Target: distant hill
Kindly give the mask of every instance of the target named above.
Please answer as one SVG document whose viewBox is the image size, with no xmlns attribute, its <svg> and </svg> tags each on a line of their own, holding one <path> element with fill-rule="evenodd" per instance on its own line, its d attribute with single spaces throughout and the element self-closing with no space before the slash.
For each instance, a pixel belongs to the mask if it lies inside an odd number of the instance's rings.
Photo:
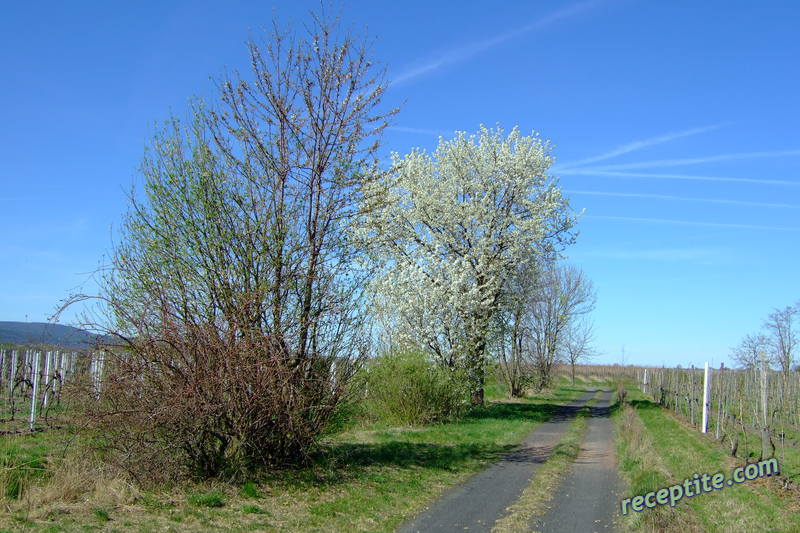
<svg viewBox="0 0 800 533">
<path fill-rule="evenodd" d="M 0 321 L 0 344 L 31 345 L 44 344 L 76 349 L 81 349 L 93 346 L 97 341 L 105 338 L 105 337 L 71 326 L 49 323 Z"/>
</svg>

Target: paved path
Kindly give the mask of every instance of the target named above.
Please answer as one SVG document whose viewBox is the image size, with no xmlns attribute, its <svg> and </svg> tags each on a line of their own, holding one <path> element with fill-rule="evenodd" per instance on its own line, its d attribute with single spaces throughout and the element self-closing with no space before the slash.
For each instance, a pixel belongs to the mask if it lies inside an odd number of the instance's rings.
<svg viewBox="0 0 800 533">
<path fill-rule="evenodd" d="M 618 476 L 615 455 L 612 423 L 609 417 L 609 408 L 612 398 L 612 392 L 605 392 L 591 409 L 586 437 L 576 460 L 551 501 L 552 506 L 544 516 L 531 522 L 531 530 L 544 533 L 577 532 L 586 533 L 599 532 L 604 533 L 614 531 L 614 519 L 617 515 L 623 486 Z"/>
<path fill-rule="evenodd" d="M 524 440 L 521 446 L 504 457 L 501 461 L 474 475 L 465 482 L 452 489 L 425 511 L 413 519 L 401 525 L 398 531 L 403 533 L 430 532 L 490 532 L 496 520 L 505 514 L 505 509 L 517 500 L 523 489 L 527 487 L 533 474 L 547 458 L 566 430 L 569 423 L 579 409 L 594 396 L 594 391 L 586 393 L 579 399 L 560 408 L 549 421 L 541 424 Z"/>
</svg>

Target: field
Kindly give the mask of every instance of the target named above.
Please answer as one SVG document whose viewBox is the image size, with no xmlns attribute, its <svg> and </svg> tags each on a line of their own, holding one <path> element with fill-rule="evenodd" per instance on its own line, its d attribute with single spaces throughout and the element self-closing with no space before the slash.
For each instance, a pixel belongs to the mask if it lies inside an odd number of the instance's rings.
<svg viewBox="0 0 800 533">
<path fill-rule="evenodd" d="M 3 437 L 0 446 L 5 514 L 0 520 L 0 527 L 66 531 L 103 530 L 137 531 L 168 530 L 212 531 L 222 529 L 236 531 L 391 531 L 447 489 L 501 456 L 524 438 L 536 425 L 548 419 L 557 405 L 582 394 L 587 384 L 573 386 L 564 380 L 552 391 L 514 402 L 500 401 L 505 394 L 501 384 L 489 388 L 491 402 L 484 408 L 473 410 L 457 422 L 419 427 L 354 427 L 325 439 L 308 468 L 273 472 L 244 484 L 229 484 L 221 481 L 142 490 L 128 479 L 103 469 L 98 459 L 78 456 L 75 435 L 66 428 Z"/>
<path fill-rule="evenodd" d="M 242 483 L 224 481 L 182 482 L 167 486 L 142 488 L 134 479 L 109 466 L 98 453 L 86 453 L 92 446 L 78 428 L 70 426 L 68 412 L 53 404 L 49 425 L 42 423 L 35 432 L 25 431 L 26 422 L 4 420 L 6 431 L 0 441 L 0 497 L 5 512 L 0 515 L 2 530 L 77 531 L 393 531 L 459 483 L 503 457 L 563 405 L 598 387 L 624 389 L 623 402 L 615 401 L 611 408 L 618 473 L 625 491 L 619 497 L 629 497 L 666 487 L 698 473 L 730 472 L 734 467 L 757 459 L 761 442 L 742 432 L 736 458 L 731 456 L 727 439 L 716 439 L 714 429 L 703 435 L 682 410 L 677 412 L 659 405 L 656 398 L 641 391 L 642 368 L 580 367 L 575 385 L 570 382 L 567 369 L 560 369 L 553 389 L 511 401 L 502 382 L 494 379 L 487 388 L 487 405 L 450 422 L 411 427 L 354 421 L 322 440 L 306 467 L 271 470 Z M 780 449 L 781 476 L 756 480 L 682 501 L 673 508 L 664 506 L 617 518 L 616 528 L 621 531 L 787 531 L 800 530 L 800 495 L 793 484 L 800 464 L 800 450 L 791 442 Z M 578 414 L 517 500 L 493 526 L 495 532 L 528 531 L 532 518 L 545 516 L 574 461 L 584 452 L 589 408 L 594 398 Z"/>
<path fill-rule="evenodd" d="M 660 407 L 648 397 L 635 388 L 630 391 L 630 405 L 615 414 L 620 469 L 628 482 L 630 495 L 642 494 L 678 483 L 696 473 L 728 473 L 736 466 L 744 464 L 744 459 L 731 457 L 723 444 L 715 439 L 712 434 L 702 434 L 682 417 Z M 665 507 L 629 515 L 621 522 L 627 531 L 797 531 L 800 527 L 797 511 L 800 507 L 800 495 L 795 488 L 784 488 L 784 481 L 797 476 L 797 449 L 787 450 L 786 461 L 781 463 L 783 479 L 765 478 L 685 499 L 674 508 Z M 747 454 L 752 462 L 755 451 Z"/>
</svg>

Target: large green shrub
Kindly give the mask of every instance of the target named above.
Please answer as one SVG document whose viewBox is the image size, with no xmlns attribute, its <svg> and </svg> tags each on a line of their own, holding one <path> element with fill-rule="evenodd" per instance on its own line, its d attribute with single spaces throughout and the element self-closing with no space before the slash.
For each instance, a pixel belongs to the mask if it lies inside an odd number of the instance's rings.
<svg viewBox="0 0 800 533">
<path fill-rule="evenodd" d="M 458 371 L 447 368 L 433 361 L 423 353 L 418 351 L 392 352 L 371 360 L 364 370 L 363 375 L 366 399 L 365 405 L 368 418 L 390 424 L 415 425 L 440 421 L 457 416 L 467 404 L 467 394 L 466 381 Z"/>
</svg>

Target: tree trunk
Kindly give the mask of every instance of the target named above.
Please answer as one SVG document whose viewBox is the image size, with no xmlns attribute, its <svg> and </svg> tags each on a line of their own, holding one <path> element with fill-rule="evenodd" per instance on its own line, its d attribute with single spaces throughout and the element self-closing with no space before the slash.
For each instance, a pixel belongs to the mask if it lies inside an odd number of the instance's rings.
<svg viewBox="0 0 800 533">
<path fill-rule="evenodd" d="M 484 405 L 484 389 L 482 383 L 480 387 L 473 391 L 471 398 L 471 406 L 480 406 Z"/>
</svg>

